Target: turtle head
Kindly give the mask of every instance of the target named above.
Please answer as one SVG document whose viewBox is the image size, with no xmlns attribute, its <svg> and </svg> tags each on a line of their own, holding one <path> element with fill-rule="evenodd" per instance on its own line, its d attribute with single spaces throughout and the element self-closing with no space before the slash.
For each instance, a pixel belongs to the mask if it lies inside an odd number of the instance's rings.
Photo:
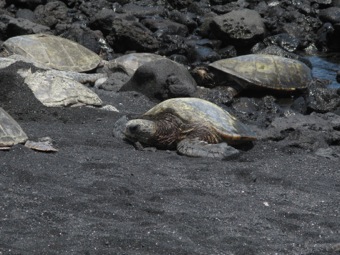
<svg viewBox="0 0 340 255">
<path fill-rule="evenodd" d="M 138 141 L 142 143 L 146 144 L 153 138 L 156 133 L 157 129 L 156 124 L 154 121 L 142 119 L 135 119 L 127 122 L 125 128 L 124 133 L 127 139 L 130 140 L 134 142 Z"/>
</svg>

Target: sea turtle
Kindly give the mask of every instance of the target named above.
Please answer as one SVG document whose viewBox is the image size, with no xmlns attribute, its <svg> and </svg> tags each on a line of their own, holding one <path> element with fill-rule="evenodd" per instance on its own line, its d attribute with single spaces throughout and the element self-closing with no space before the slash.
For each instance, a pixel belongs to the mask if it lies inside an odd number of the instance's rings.
<svg viewBox="0 0 340 255">
<path fill-rule="evenodd" d="M 128 74 L 128 75 L 132 76 L 139 67 L 144 64 L 153 61 L 166 58 L 163 56 L 151 53 L 131 53 L 119 57 L 113 60 L 112 60 L 110 64 L 115 63 L 118 65 L 123 66 Z"/>
<path fill-rule="evenodd" d="M 24 81 L 32 91 L 37 99 L 43 104 L 48 107 L 86 105 L 102 106 L 102 101 L 97 94 L 87 87 L 73 79 L 69 78 L 66 74 L 63 77 L 59 71 L 55 72 L 55 70 L 39 71 L 32 73 L 30 69 L 19 69 L 18 73 L 24 78 Z"/>
<path fill-rule="evenodd" d="M 126 138 L 133 142 L 139 142 L 145 145 L 154 146 L 161 149 L 173 149 L 177 148 L 178 153 L 189 156 L 198 157 L 226 158 L 238 154 L 238 150 L 228 145 L 246 141 L 251 141 L 256 139 L 255 135 L 242 123 L 226 111 L 211 102 L 202 99 L 194 98 L 173 98 L 162 102 L 152 108 L 138 119 L 129 120 L 125 125 L 124 133 Z"/>
<path fill-rule="evenodd" d="M 233 97 L 244 89 L 255 90 L 264 90 L 279 93 L 292 93 L 307 89 L 308 85 L 312 80 L 312 76 L 311 69 L 303 63 L 297 60 L 274 55 L 258 54 L 249 54 L 231 58 L 219 60 L 212 63 L 205 67 L 199 67 L 193 70 L 193 74 L 199 85 L 206 86 L 210 86 L 227 85 L 230 89 L 230 96 Z"/>
<path fill-rule="evenodd" d="M 13 54 L 20 55 L 32 62 L 46 68 L 47 67 L 59 70 L 67 71 L 86 72 L 95 69 L 102 61 L 101 57 L 85 47 L 68 39 L 48 34 L 33 34 L 29 35 L 22 35 L 9 38 L 3 43 L 3 47 L 8 55 Z"/>
<path fill-rule="evenodd" d="M 8 148 L 8 147 L 16 144 L 25 142 L 28 138 L 24 131 L 22 129 L 19 125 L 4 109 L 0 107 L 0 149 L 4 148 Z"/>
</svg>

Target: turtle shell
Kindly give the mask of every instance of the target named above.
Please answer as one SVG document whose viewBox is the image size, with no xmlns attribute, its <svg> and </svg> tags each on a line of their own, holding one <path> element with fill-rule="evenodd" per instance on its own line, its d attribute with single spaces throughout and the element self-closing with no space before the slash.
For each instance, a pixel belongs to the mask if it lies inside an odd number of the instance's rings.
<svg viewBox="0 0 340 255">
<path fill-rule="evenodd" d="M 0 106 L 0 147 L 11 146 L 18 143 L 22 143 L 26 141 L 28 138 L 27 136 L 16 121 L 3 109 Z"/>
<path fill-rule="evenodd" d="M 21 55 L 33 62 L 47 67 L 64 71 L 70 71 L 83 72 L 92 70 L 98 66 L 102 59 L 95 53 L 80 44 L 64 38 L 52 35 L 42 34 L 33 34 L 31 35 L 23 35 L 10 38 L 3 43 L 3 46 L 9 53 Z"/>
<path fill-rule="evenodd" d="M 194 125 L 205 125 L 217 131 L 223 140 L 255 140 L 255 135 L 241 122 L 229 113 L 216 105 L 208 101 L 196 98 L 173 98 L 162 102 L 151 109 L 142 116 L 148 119 L 157 119 L 158 115 L 169 112 L 175 115 L 181 119 L 186 123 Z"/>
<path fill-rule="evenodd" d="M 235 80 L 244 88 L 248 86 L 270 89 L 288 91 L 293 91 L 299 89 L 305 89 L 312 80 L 312 73 L 310 68 L 303 63 L 297 60 L 273 55 L 259 54 L 250 54 L 231 58 L 219 60 L 210 64 L 210 66 L 230 75 L 231 78 Z"/>
<path fill-rule="evenodd" d="M 153 61 L 166 58 L 163 56 L 151 53 L 131 53 L 119 57 L 113 60 L 113 62 L 114 62 L 121 65 L 125 67 L 131 76 L 141 65 Z"/>
</svg>

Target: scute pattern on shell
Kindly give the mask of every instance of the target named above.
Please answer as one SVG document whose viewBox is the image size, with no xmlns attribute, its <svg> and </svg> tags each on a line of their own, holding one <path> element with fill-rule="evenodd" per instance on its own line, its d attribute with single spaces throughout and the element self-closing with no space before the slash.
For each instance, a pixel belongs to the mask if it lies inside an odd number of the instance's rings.
<svg viewBox="0 0 340 255">
<path fill-rule="evenodd" d="M 0 147 L 5 146 L 11 146 L 15 144 L 25 142 L 28 138 L 27 136 L 19 125 L 4 109 L 0 107 Z"/>
<path fill-rule="evenodd" d="M 98 66 L 102 59 L 95 53 L 80 44 L 64 38 L 52 35 L 42 34 L 33 34 L 31 35 L 25 35 L 13 37 L 5 41 L 3 45 L 5 49 L 11 53 L 21 55 L 33 62 L 55 69 L 66 71 L 70 71 L 83 72 L 92 70 Z"/>
<path fill-rule="evenodd" d="M 199 125 L 206 125 L 212 127 L 223 137 L 234 138 L 235 140 L 239 139 L 249 137 L 249 140 L 253 140 L 255 136 L 245 125 L 229 113 L 216 105 L 208 101 L 196 98 L 174 98 L 162 102 L 154 107 L 144 114 L 145 117 L 150 118 L 156 116 L 165 112 L 170 112 L 174 114 L 183 120 L 188 123 Z"/>
<path fill-rule="evenodd" d="M 249 85 L 255 85 L 266 88 L 289 91 L 299 89 L 305 89 L 312 80 L 312 76 L 310 68 L 300 61 L 273 55 L 257 54 L 250 54 L 232 58 L 219 60 L 210 64 L 214 68 L 231 75 L 237 78 L 245 87 Z"/>
</svg>

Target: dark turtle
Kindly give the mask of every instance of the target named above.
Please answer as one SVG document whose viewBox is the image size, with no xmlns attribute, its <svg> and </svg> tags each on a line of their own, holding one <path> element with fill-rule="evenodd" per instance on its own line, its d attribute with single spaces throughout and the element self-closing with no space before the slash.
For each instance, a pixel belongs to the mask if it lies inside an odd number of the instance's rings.
<svg viewBox="0 0 340 255">
<path fill-rule="evenodd" d="M 196 98 L 174 98 L 162 102 L 145 113 L 141 118 L 128 121 L 123 132 L 128 140 L 163 149 L 176 149 L 181 154 L 189 156 L 198 157 L 203 156 L 217 158 L 225 158 L 238 154 L 238 150 L 228 145 L 244 141 L 248 141 L 255 140 L 255 135 L 242 123 L 226 111 L 214 104 L 208 101 Z"/>
<path fill-rule="evenodd" d="M 95 53 L 81 45 L 68 39 L 52 35 L 44 34 L 32 34 L 30 35 L 24 35 L 12 37 L 7 40 L 3 43 L 3 47 L 7 52 L 7 54 L 17 54 L 22 56 L 32 62 L 44 67 L 47 67 L 59 70 L 68 71 L 85 72 L 96 68 L 103 60 Z"/>
<path fill-rule="evenodd" d="M 303 63 L 297 60 L 274 55 L 258 54 L 250 54 L 232 58 L 224 59 L 211 63 L 208 67 L 199 67 L 194 70 L 193 73 L 199 85 L 206 86 L 230 85 L 231 96 L 233 96 L 245 89 L 254 90 L 264 90 L 279 93 L 292 93 L 305 90 L 312 79 L 311 69 Z"/>
</svg>

